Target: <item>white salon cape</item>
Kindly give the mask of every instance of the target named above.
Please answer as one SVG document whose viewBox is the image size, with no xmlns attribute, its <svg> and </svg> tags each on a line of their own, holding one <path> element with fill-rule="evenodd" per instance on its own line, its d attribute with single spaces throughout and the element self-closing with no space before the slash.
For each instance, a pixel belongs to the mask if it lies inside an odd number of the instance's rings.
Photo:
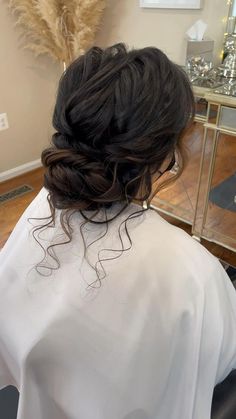
<svg viewBox="0 0 236 419">
<path fill-rule="evenodd" d="M 103 262 L 106 277 L 102 281 L 99 289 L 95 270 L 84 260 L 80 226 L 84 219 L 78 214 L 74 214 L 70 220 L 74 230 L 72 242 L 55 248 L 55 252 L 60 262 L 60 267 L 47 276 L 37 273 L 34 268 L 44 255 L 43 250 L 31 235 L 32 225 L 38 225 L 46 221 L 28 221 L 28 217 L 47 217 L 50 213 L 47 199 L 47 191 L 43 188 L 22 216 L 0 254 L 0 388 L 14 384 L 20 391 L 18 419 L 210 419 L 212 396 L 215 385 L 223 380 L 236 366 L 236 292 L 220 263 L 206 249 L 180 229 L 171 225 L 154 211 L 148 210 L 144 215 L 126 222 L 133 246 L 125 252 L 110 252 L 122 248 L 117 229 L 124 219 L 141 208 L 133 204 L 117 219 L 111 222 L 108 232 L 101 240 L 89 246 L 87 256 L 92 266 L 96 263 L 99 250 L 101 259 L 119 257 Z M 45 249 L 52 243 L 61 242 L 66 239 L 57 218 L 55 227 L 40 232 L 40 243 Z M 105 227 L 87 224 L 83 228 L 87 244 L 100 235 Z M 129 248 L 124 222 L 121 228 L 124 249 Z M 58 265 L 49 257 L 46 265 L 53 267 Z M 109 217 L 115 212 L 114 208 L 108 211 Z M 97 270 L 102 273 L 101 265 Z"/>
</svg>

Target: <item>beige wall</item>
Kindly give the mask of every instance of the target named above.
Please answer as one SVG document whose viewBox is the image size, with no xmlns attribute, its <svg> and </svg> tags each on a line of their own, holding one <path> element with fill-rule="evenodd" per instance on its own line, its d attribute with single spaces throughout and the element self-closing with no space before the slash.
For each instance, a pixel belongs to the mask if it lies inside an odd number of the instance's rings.
<svg viewBox="0 0 236 419">
<path fill-rule="evenodd" d="M 7 112 L 10 128 L 4 131 L 0 131 L 0 173 L 18 166 L 40 158 L 41 150 L 47 145 L 50 138 L 50 121 L 55 94 L 55 90 L 60 72 L 59 65 L 52 63 L 52 60 L 46 57 L 36 59 L 31 52 L 23 49 L 21 45 L 18 28 L 14 28 L 15 19 L 10 14 L 7 7 L 8 2 L 4 0 L 0 0 L 0 49 L 1 53 L 0 68 L 0 113 Z"/>
<path fill-rule="evenodd" d="M 40 158 L 41 150 L 49 143 L 51 130 L 50 122 L 55 95 L 55 90 L 61 70 L 59 65 L 53 63 L 50 58 L 35 58 L 31 52 L 22 48 L 18 28 L 14 28 L 15 19 L 9 13 L 6 0 L 0 0 L 0 49 L 1 53 L 0 74 L 0 113 L 7 112 L 10 128 L 5 131 L 0 131 L 0 172 L 8 170 L 20 165 Z M 184 38 L 185 30 L 199 18 L 204 19 L 208 25 L 207 35 L 215 39 L 218 54 L 222 44 L 224 25 L 221 20 L 226 16 L 228 8 L 226 0 L 204 0 L 205 5 L 203 11 L 179 10 L 143 9 L 139 8 L 139 0 L 108 0 L 108 6 L 104 16 L 102 27 L 97 37 L 96 43 L 103 46 L 122 41 L 132 46 L 141 47 L 147 45 L 154 45 L 162 49 L 174 60 L 179 63 L 184 63 L 186 42 Z"/>
<path fill-rule="evenodd" d="M 98 45 L 105 46 L 118 42 L 123 41 L 131 46 L 140 47 L 151 45 L 158 47 L 168 54 L 171 59 L 180 64 L 184 64 L 186 47 L 185 32 L 194 22 L 200 18 L 208 24 L 206 35 L 216 40 L 216 54 L 219 54 L 222 48 L 223 36 L 225 24 L 221 21 L 228 13 L 228 0 L 203 0 L 204 6 L 202 10 L 188 10 L 144 9 L 139 7 L 139 0 L 108 0 L 108 6 L 104 17 L 103 26 L 97 38 Z"/>
</svg>

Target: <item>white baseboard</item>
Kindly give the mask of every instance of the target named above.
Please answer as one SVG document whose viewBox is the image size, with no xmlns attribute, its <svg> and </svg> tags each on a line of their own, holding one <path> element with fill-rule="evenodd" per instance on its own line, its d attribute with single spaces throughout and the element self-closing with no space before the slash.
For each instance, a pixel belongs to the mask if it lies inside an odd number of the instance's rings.
<svg viewBox="0 0 236 419">
<path fill-rule="evenodd" d="M 29 162 L 25 164 L 18 166 L 14 168 L 1 173 L 0 174 L 0 182 L 10 179 L 33 170 L 42 166 L 41 160 L 39 159 L 37 159 L 37 160 Z"/>
</svg>

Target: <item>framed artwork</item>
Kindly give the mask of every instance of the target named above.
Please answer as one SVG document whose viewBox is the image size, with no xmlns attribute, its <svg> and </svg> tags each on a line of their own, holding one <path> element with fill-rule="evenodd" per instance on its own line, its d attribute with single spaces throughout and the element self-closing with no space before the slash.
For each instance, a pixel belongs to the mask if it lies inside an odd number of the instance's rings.
<svg viewBox="0 0 236 419">
<path fill-rule="evenodd" d="M 158 8 L 187 9 L 200 9 L 202 6 L 203 0 L 140 0 L 140 6 L 144 8 Z"/>
</svg>

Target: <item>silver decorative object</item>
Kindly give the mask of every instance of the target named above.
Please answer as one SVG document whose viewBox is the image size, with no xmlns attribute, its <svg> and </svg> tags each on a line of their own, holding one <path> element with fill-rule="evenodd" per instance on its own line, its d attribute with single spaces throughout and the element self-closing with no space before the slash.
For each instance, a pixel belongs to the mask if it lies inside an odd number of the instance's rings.
<svg viewBox="0 0 236 419">
<path fill-rule="evenodd" d="M 227 32 L 224 39 L 224 60 L 222 64 L 216 67 L 213 67 L 212 62 L 199 55 L 189 57 L 187 61 L 185 69 L 193 85 L 212 89 L 214 93 L 222 94 L 230 96 L 236 96 L 236 16 L 236 0 L 231 0 L 228 20 L 227 25 Z"/>
<path fill-rule="evenodd" d="M 235 34 L 236 26 L 235 27 L 236 20 L 235 16 L 236 12 L 236 1 L 232 0 L 230 3 L 230 7 L 228 19 L 227 24 L 227 31 L 225 35 L 224 42 L 224 60 L 222 65 L 218 67 L 219 72 L 223 77 L 225 81 L 223 85 L 214 90 L 214 92 L 230 96 L 236 96 L 236 32 Z"/>
<path fill-rule="evenodd" d="M 191 57 L 187 62 L 187 67 L 186 69 L 189 76 L 190 80 L 194 85 L 204 87 L 213 88 L 217 87 L 222 84 L 221 76 L 219 71 L 217 68 L 213 68 L 212 62 L 207 62 L 203 57 L 197 56 L 195 57 Z"/>
<path fill-rule="evenodd" d="M 236 76 L 236 34 L 227 34 L 225 37 L 224 46 L 224 50 L 225 58 L 222 65 L 218 67 L 220 71 L 221 71 L 223 76 L 227 78 L 235 78 Z"/>
<path fill-rule="evenodd" d="M 214 90 L 214 93 L 225 94 L 223 95 L 232 96 L 236 96 L 236 80 L 232 78 L 230 79 L 228 79 L 226 83 L 220 87 Z"/>
</svg>

